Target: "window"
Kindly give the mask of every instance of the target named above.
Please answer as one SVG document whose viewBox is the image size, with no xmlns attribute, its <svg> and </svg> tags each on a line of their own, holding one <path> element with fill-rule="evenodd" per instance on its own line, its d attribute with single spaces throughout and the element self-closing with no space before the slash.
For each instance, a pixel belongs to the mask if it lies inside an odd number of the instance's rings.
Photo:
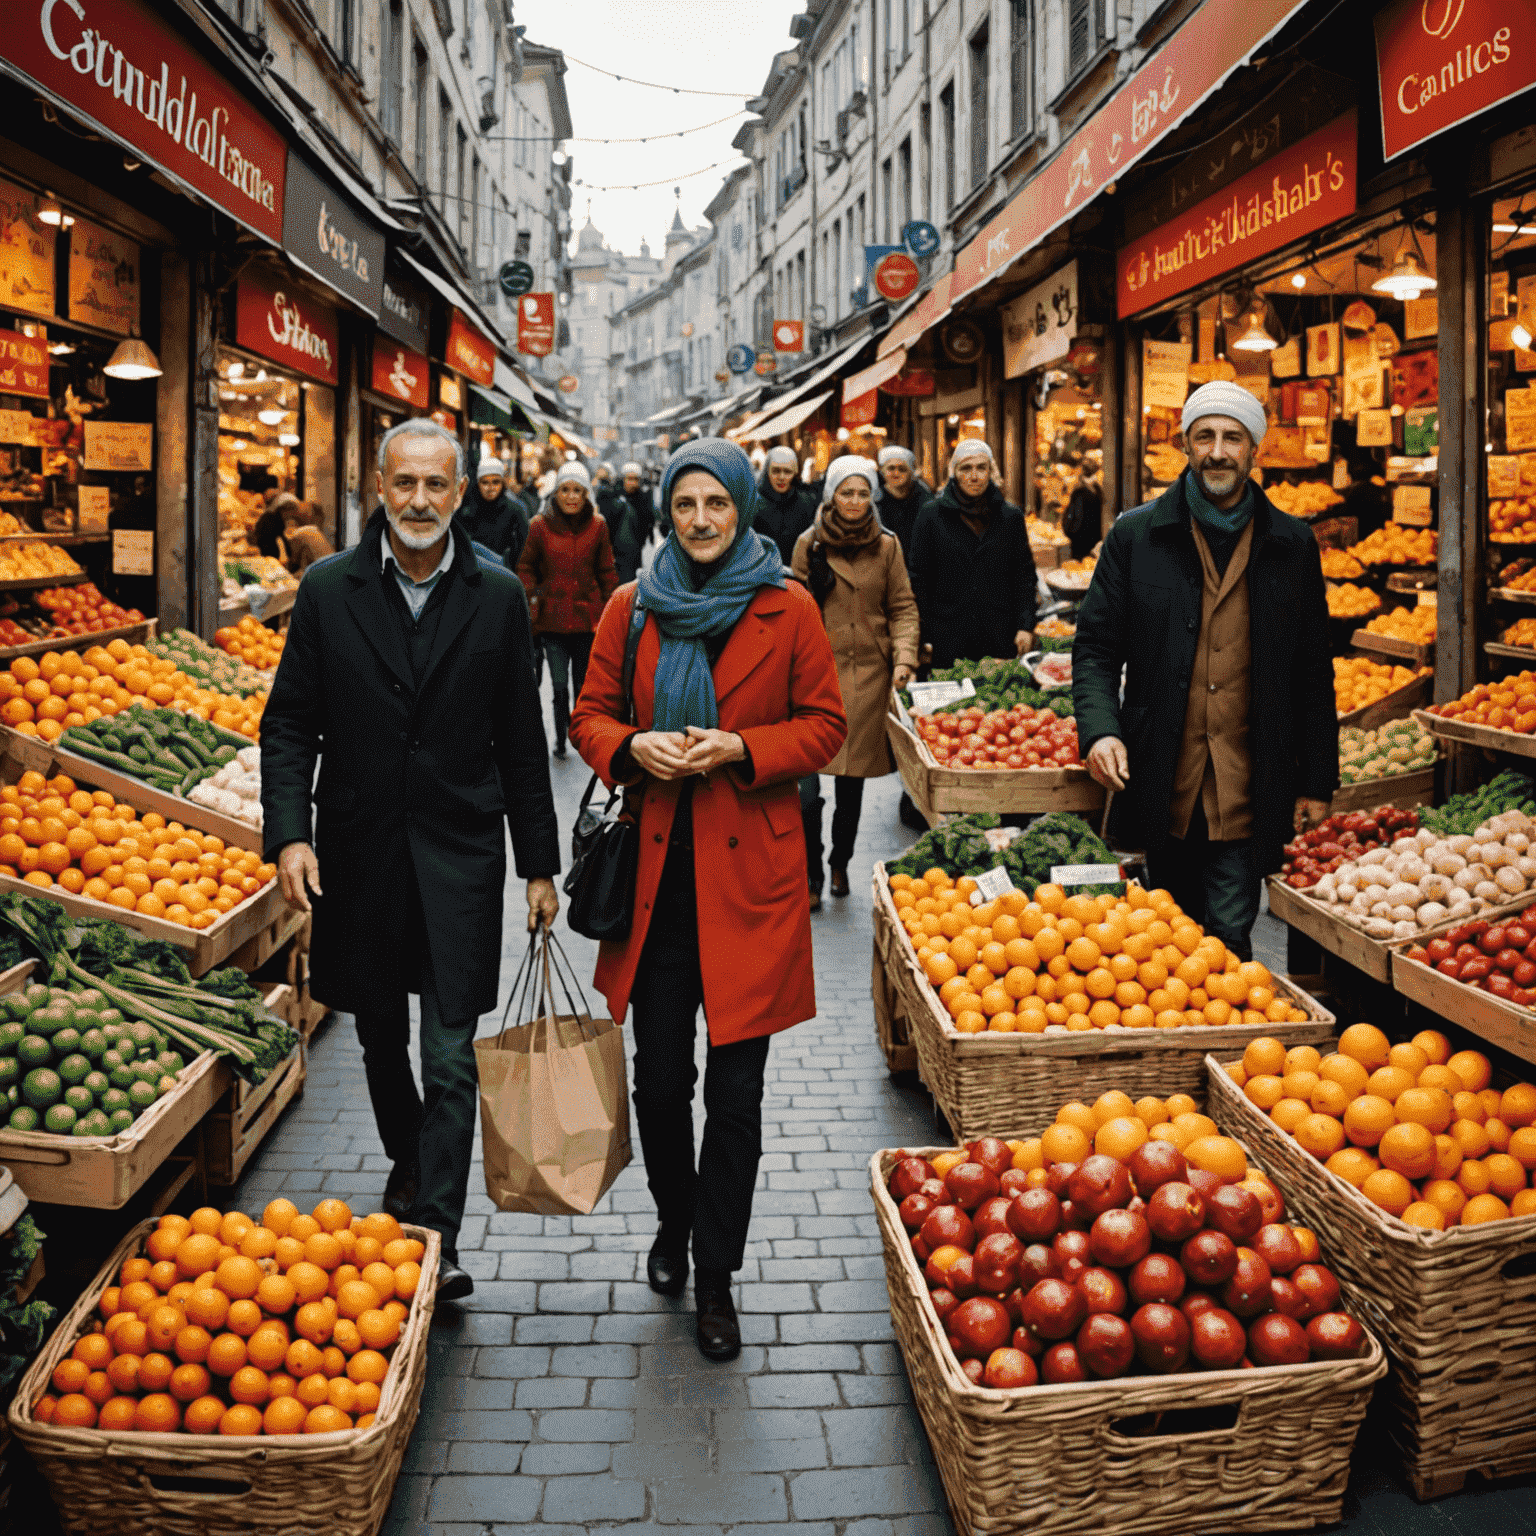
<svg viewBox="0 0 1536 1536">
<path fill-rule="evenodd" d="M 893 162 L 888 156 L 881 165 L 882 241 L 891 244 L 893 223 Z"/>
<path fill-rule="evenodd" d="M 797 253 L 795 260 L 795 315 L 804 321 L 807 313 L 806 304 L 807 261 L 806 253 L 803 249 Z"/>
<path fill-rule="evenodd" d="M 403 49 L 404 27 L 403 0 L 390 0 L 384 18 L 381 108 L 382 127 L 387 137 L 397 146 L 401 143 L 403 111 Z"/>
<path fill-rule="evenodd" d="M 865 284 L 864 259 L 863 249 L 866 242 L 866 195 L 861 193 L 858 198 L 856 206 L 856 220 L 850 230 L 849 264 L 853 281 L 851 286 L 860 287 Z"/>
<path fill-rule="evenodd" d="M 930 218 L 932 211 L 932 177 L 933 157 L 931 105 L 926 101 L 920 104 L 918 141 L 920 146 L 922 195 L 921 210 L 924 218 Z"/>
<path fill-rule="evenodd" d="M 438 174 L 439 208 L 446 220 L 448 216 L 448 203 L 451 190 L 450 179 L 452 143 L 454 123 L 452 108 L 446 93 L 439 88 Z"/>
<path fill-rule="evenodd" d="M 1083 70 L 1096 54 L 1106 39 L 1104 22 L 1107 0 L 1068 0 L 1068 80 L 1073 79 Z"/>
<path fill-rule="evenodd" d="M 1010 0 L 1011 17 L 1009 51 L 1010 81 L 1010 137 L 1015 140 L 1024 136 L 1033 126 L 1030 103 L 1033 67 L 1030 0 Z"/>
<path fill-rule="evenodd" d="M 956 200 L 955 154 L 956 150 L 955 89 L 952 80 L 940 93 L 940 130 L 941 136 L 940 159 L 942 170 L 942 186 L 945 208 L 952 207 Z"/>
<path fill-rule="evenodd" d="M 838 108 L 834 98 L 833 61 L 829 60 L 822 65 L 820 73 L 820 90 L 818 118 L 819 124 L 818 138 L 823 141 L 830 141 L 834 133 L 834 118 Z"/>
<path fill-rule="evenodd" d="M 414 168 L 418 183 L 424 188 L 428 180 L 430 73 L 427 51 L 419 38 L 413 38 L 413 69 L 412 90 L 414 119 Z"/>
<path fill-rule="evenodd" d="M 520 167 L 526 164 L 528 147 L 526 137 L 528 131 L 526 110 L 520 101 L 515 101 L 513 126 L 514 140 L 514 164 Z"/>
<path fill-rule="evenodd" d="M 481 270 L 487 265 L 482 248 L 481 189 L 482 169 L 478 154 L 472 156 L 469 188 L 470 260 L 472 269 Z"/>
<path fill-rule="evenodd" d="M 829 266 L 830 234 L 824 230 L 821 237 L 821 248 L 818 261 L 816 286 L 825 307 L 830 310 Z"/>
<path fill-rule="evenodd" d="M 844 280 L 842 238 L 842 220 L 834 220 L 832 228 L 832 258 L 831 265 L 832 311 L 835 318 L 841 315 L 844 301 Z"/>
<path fill-rule="evenodd" d="M 332 0 L 332 16 L 333 24 L 332 43 L 344 64 L 356 66 L 354 0 Z"/>
<path fill-rule="evenodd" d="M 897 232 L 903 231 L 913 217 L 912 197 L 913 183 L 912 141 L 910 135 L 897 147 Z"/>
<path fill-rule="evenodd" d="M 970 187 L 973 192 L 985 182 L 988 160 L 989 27 L 984 24 L 972 37 L 969 45 L 971 94 L 970 107 Z"/>
<path fill-rule="evenodd" d="M 868 85 L 867 74 L 867 61 L 860 45 L 860 22 L 855 18 L 850 27 L 849 37 L 851 73 L 850 84 L 850 93 L 866 91 Z"/>
</svg>

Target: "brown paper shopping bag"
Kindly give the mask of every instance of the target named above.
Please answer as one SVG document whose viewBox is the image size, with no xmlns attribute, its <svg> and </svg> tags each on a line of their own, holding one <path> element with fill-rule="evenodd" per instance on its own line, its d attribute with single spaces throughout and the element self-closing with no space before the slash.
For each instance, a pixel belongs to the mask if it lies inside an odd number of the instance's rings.
<svg viewBox="0 0 1536 1536">
<path fill-rule="evenodd" d="M 626 1071 L 622 1032 L 609 1018 L 592 1019 L 583 996 L 579 1009 L 571 999 L 570 984 L 581 990 L 557 942 L 546 930 L 539 940 L 532 939 L 507 1007 L 529 1022 L 504 1027 L 499 1035 L 476 1041 L 486 1191 L 499 1210 L 551 1215 L 589 1214 L 631 1159 Z M 558 1012 L 550 982 L 558 978 L 570 1012 Z"/>
</svg>

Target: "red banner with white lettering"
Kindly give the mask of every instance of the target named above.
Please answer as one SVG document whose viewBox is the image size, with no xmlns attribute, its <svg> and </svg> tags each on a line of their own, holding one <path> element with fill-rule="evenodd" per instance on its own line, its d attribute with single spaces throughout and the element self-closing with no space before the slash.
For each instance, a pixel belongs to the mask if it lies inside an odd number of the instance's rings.
<svg viewBox="0 0 1536 1536">
<path fill-rule="evenodd" d="M 49 398 L 49 361 L 45 339 L 29 337 L 18 331 L 0 328 L 0 393 Z"/>
<path fill-rule="evenodd" d="M 1482 112 L 1536 84 L 1536 0 L 1398 0 L 1377 13 L 1374 22 L 1378 67 L 1384 160 L 1390 160 L 1439 133 Z"/>
<path fill-rule="evenodd" d="M 877 390 L 871 388 L 868 392 L 842 404 L 840 408 L 840 426 L 851 429 L 868 425 L 874 421 L 877 413 Z"/>
<path fill-rule="evenodd" d="M 20 0 L 8 8 L 0 55 L 44 89 L 274 243 L 281 243 L 286 165 L 286 140 L 236 89 L 184 42 L 173 25 L 142 0 Z"/>
<path fill-rule="evenodd" d="M 548 355 L 554 348 L 555 323 L 554 316 L 554 294 L 550 292 L 523 294 L 517 301 L 518 327 L 518 351 L 524 354 L 538 356 Z"/>
<path fill-rule="evenodd" d="M 494 344 L 469 322 L 460 310 L 454 309 L 447 340 L 446 363 L 467 378 L 484 387 L 490 387 L 494 383 L 496 351 Z"/>
<path fill-rule="evenodd" d="M 238 278 L 236 344 L 273 361 L 332 385 L 338 383 L 339 336 L 336 310 L 300 294 L 293 285 L 266 268 L 247 268 Z"/>
<path fill-rule="evenodd" d="M 373 390 L 408 403 L 419 411 L 425 411 L 429 403 L 429 361 L 424 355 L 382 336 L 374 336 L 371 380 Z"/>
<path fill-rule="evenodd" d="M 1117 252 L 1117 313 L 1123 319 L 1351 214 L 1356 208 L 1357 116 L 1352 111 L 1262 163 L 1235 182 Z"/>
</svg>

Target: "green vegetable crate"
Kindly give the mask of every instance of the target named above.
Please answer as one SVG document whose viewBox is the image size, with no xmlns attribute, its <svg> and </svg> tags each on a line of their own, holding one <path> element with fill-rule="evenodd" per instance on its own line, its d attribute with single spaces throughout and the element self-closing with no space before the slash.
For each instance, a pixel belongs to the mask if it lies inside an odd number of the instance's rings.
<svg viewBox="0 0 1536 1536">
<path fill-rule="evenodd" d="M 0 1161 L 30 1200 L 117 1210 L 126 1203 L 209 1113 L 219 1096 L 224 1074 L 217 1056 L 206 1050 L 185 1066 L 174 1089 L 167 1092 L 130 1126 L 113 1136 L 78 1138 L 40 1132 L 22 1132 L 0 1124 Z M 27 961 L 0 974 L 0 996 L 9 994 L 29 985 L 36 962 Z"/>
</svg>

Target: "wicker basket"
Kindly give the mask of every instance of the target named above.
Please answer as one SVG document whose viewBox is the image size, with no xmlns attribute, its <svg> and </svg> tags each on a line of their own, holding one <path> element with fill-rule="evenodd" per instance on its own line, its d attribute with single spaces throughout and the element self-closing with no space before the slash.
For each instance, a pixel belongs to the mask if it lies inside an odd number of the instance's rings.
<svg viewBox="0 0 1536 1536">
<path fill-rule="evenodd" d="M 72 1536 L 340 1536 L 374 1536 L 384 1520 L 420 1405 L 440 1248 L 440 1235 L 429 1229 L 407 1226 L 406 1233 L 427 1245 L 421 1263 L 423 1278 L 392 1360 L 374 1423 L 367 1429 L 306 1436 L 233 1438 L 61 1428 L 33 1421 L 30 1407 L 46 1390 L 54 1367 L 68 1354 L 124 1261 L 137 1254 L 156 1223 L 148 1220 L 130 1232 L 51 1337 L 23 1379 L 8 1416 L 10 1428 L 46 1478 L 64 1530 Z"/>
<path fill-rule="evenodd" d="M 1206 1052 L 1245 1047 L 1254 1037 L 1271 1036 L 1293 1045 L 1321 1042 L 1334 1036 L 1337 1020 L 1313 998 L 1283 976 L 1275 978 L 1276 988 L 1309 1014 L 1308 1022 L 1291 1024 L 1240 1024 L 1160 1030 L 1111 1029 L 1077 1033 L 1017 1034 L 964 1034 L 957 1031 L 926 977 L 896 913 L 883 864 L 876 863 L 872 877 L 876 939 L 883 929 L 891 935 L 887 948 L 888 977 L 916 1048 L 918 1070 L 958 1139 L 988 1134 L 1011 1136 L 1051 1123 L 1063 1104 L 1077 1098 L 1090 1102 L 1107 1089 L 1120 1088 L 1135 1097 L 1186 1093 L 1203 1102 Z"/>
<path fill-rule="evenodd" d="M 891 1169 L 905 1151 L 876 1152 L 870 1164 L 872 1193 L 882 1236 L 893 1324 L 960 1536 L 1054 1536 L 1091 1531 L 1097 1536 L 1174 1536 L 1211 1530 L 1269 1532 L 1327 1524 L 1339 1520 L 1353 1443 L 1376 1382 L 1387 1370 L 1381 1346 L 1371 1337 L 1361 1359 L 1252 1370 L 1190 1373 L 1003 1391 L 973 1387 L 948 1346 L 886 1183 Z M 1192 1411 L 1224 1427 L 1185 1430 L 1160 1416 Z"/>
<path fill-rule="evenodd" d="M 1393 1362 L 1390 1428 L 1415 1495 L 1422 1499 L 1459 1490 L 1469 1472 L 1499 1477 L 1536 1471 L 1536 1216 L 1437 1232 L 1410 1226 L 1383 1211 L 1306 1152 L 1251 1103 L 1213 1057 L 1209 1061 L 1209 1111 L 1221 1127 L 1244 1140 L 1278 1176 L 1293 1214 L 1314 1229 L 1352 1307 L 1381 1334 Z"/>
</svg>

